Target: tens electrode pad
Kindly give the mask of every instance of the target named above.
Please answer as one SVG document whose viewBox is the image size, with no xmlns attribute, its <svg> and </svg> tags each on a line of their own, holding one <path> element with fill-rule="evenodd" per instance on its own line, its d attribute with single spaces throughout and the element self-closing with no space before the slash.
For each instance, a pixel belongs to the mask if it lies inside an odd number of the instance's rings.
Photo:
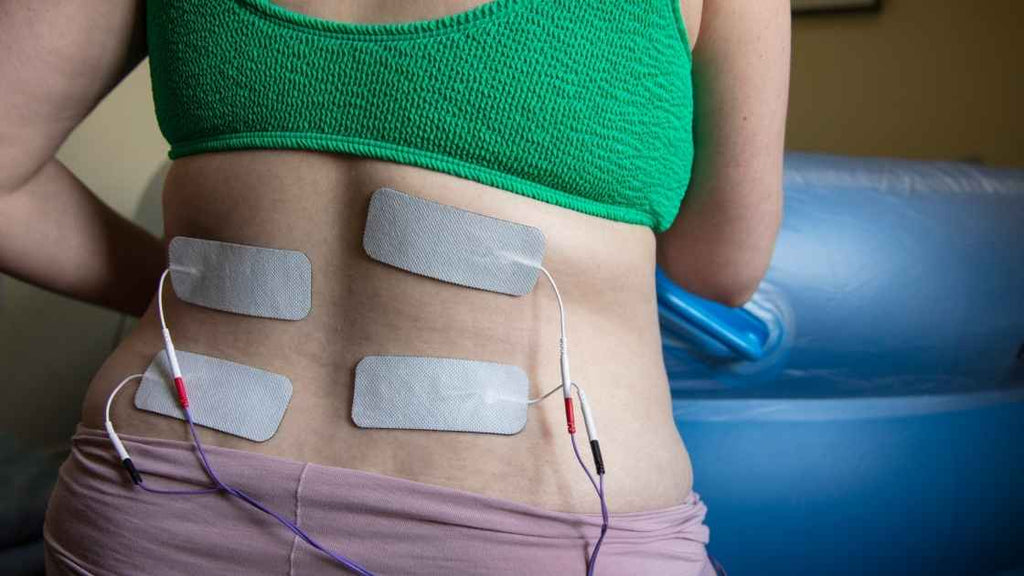
<svg viewBox="0 0 1024 576">
<path fill-rule="evenodd" d="M 299 320 L 307 316 L 311 308 L 311 263 L 303 252 L 250 246 L 178 236 L 172 239 L 169 246 L 169 263 L 171 279 L 175 294 L 182 300 L 200 306 L 244 315 L 283 320 Z"/>
<path fill-rule="evenodd" d="M 186 378 L 191 399 L 190 408 L 196 424 L 258 442 L 269 440 L 277 430 L 292 395 L 292 382 L 285 376 L 220 359 L 178 350 L 177 355 L 183 374 Z M 173 376 L 165 353 L 160 351 L 145 372 L 134 399 L 136 408 L 184 420 L 184 416 L 173 390 Z"/>
<path fill-rule="evenodd" d="M 525 373 L 516 366 L 460 359 L 405 356 L 367 356 L 356 365 L 352 418 L 357 426 L 364 428 L 410 429 L 486 433 L 512 435 L 522 430 L 527 420 L 529 381 Z"/>
<path fill-rule="evenodd" d="M 363 240 L 364 251 L 375 260 L 417 274 L 458 285 L 516 296 L 527 294 L 534 288 L 545 253 L 545 237 L 538 228 L 486 216 L 416 197 L 388 188 L 380 188 L 371 197 Z"/>
</svg>

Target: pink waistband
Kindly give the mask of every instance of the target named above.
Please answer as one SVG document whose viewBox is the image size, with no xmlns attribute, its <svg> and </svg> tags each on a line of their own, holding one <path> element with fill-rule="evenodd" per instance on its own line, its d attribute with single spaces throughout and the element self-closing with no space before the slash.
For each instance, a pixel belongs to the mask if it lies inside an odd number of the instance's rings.
<svg viewBox="0 0 1024 576">
<path fill-rule="evenodd" d="M 210 463 L 225 482 L 249 493 L 275 511 L 294 520 L 319 542 L 361 563 L 376 574 L 585 574 L 586 557 L 599 535 L 601 515 L 565 513 L 463 491 L 363 471 L 305 463 L 225 448 L 207 447 Z M 104 432 L 79 426 L 48 510 L 46 531 L 51 563 L 78 567 L 70 573 L 221 573 L 222 568 L 254 574 L 337 574 L 339 569 L 276 522 L 226 495 L 168 496 L 148 494 L 130 485 Z M 704 549 L 710 533 L 703 523 L 706 508 L 695 492 L 684 503 L 666 509 L 612 515 L 597 563 L 597 574 L 713 575 Z M 124 435 L 120 436 L 149 485 L 170 489 L 186 489 L 209 485 L 190 443 Z"/>
</svg>

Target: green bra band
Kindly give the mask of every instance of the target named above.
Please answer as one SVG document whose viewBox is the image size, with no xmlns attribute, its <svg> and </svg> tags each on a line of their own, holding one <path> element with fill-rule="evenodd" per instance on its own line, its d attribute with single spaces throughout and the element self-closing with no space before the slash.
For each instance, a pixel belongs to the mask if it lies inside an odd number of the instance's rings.
<svg viewBox="0 0 1024 576">
<path fill-rule="evenodd" d="M 386 24 L 360 24 L 330 21 L 299 14 L 265 0 L 149 0 L 147 7 L 147 30 L 156 114 L 173 158 L 208 152 L 260 148 L 297 149 L 344 153 L 425 167 L 587 214 L 664 231 L 672 224 L 689 181 L 693 156 L 691 60 L 678 0 L 493 0 L 468 11 L 432 20 Z"/>
</svg>

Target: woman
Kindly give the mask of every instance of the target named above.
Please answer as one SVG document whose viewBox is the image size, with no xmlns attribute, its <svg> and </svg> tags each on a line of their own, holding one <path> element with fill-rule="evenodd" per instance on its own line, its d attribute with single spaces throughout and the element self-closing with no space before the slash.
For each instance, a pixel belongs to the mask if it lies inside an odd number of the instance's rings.
<svg viewBox="0 0 1024 576">
<path fill-rule="evenodd" d="M 260 444 L 204 428 L 199 431 L 216 473 L 304 528 L 317 541 L 379 574 L 582 574 L 600 531 L 599 503 L 573 455 L 558 399 L 533 405 L 526 428 L 516 436 L 359 429 L 350 418 L 354 365 L 370 354 L 406 354 L 487 360 L 520 366 L 529 375 L 533 397 L 557 384 L 559 321 L 552 292 L 544 283 L 520 299 L 456 287 L 391 269 L 367 258 L 360 244 L 370 192 L 383 187 L 540 229 L 548 239 L 545 260 L 565 300 L 575 380 L 584 386 L 602 430 L 610 523 L 597 566 L 598 574 L 711 574 L 703 505 L 692 489 L 691 464 L 674 424 L 661 353 L 653 277 L 656 262 L 687 290 L 735 307 L 750 297 L 767 267 L 781 212 L 781 162 L 788 82 L 789 12 L 783 0 L 639 0 L 630 3 L 535 0 L 450 0 L 428 3 L 294 0 L 120 1 L 5 3 L 1 9 L 0 109 L 0 269 L 34 284 L 141 316 L 140 324 L 104 364 L 89 386 L 80 427 L 48 509 L 46 532 L 49 573 L 341 573 L 328 559 L 270 519 L 225 494 L 177 497 L 145 493 L 128 483 L 102 431 L 106 399 L 122 377 L 143 371 L 163 345 L 153 296 L 166 260 L 165 245 L 106 209 L 53 155 L 70 131 L 149 51 L 158 117 L 175 159 L 164 185 L 165 234 L 302 251 L 313 265 L 312 312 L 300 322 L 273 321 L 218 312 L 184 303 L 166 290 L 165 311 L 178 348 L 284 374 L 294 383 L 293 399 L 274 438 Z M 150 485 L 178 488 L 207 485 L 183 422 L 134 409 L 129 388 L 113 404 L 112 419 Z"/>
</svg>

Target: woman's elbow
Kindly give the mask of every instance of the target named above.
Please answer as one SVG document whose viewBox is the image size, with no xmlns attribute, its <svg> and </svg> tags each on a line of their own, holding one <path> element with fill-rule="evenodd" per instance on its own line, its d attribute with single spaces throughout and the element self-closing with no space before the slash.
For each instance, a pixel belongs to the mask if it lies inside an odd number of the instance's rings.
<svg viewBox="0 0 1024 576">
<path fill-rule="evenodd" d="M 695 282 L 680 283 L 680 286 L 689 292 L 703 298 L 734 308 L 740 307 L 747 303 L 756 292 L 760 284 L 761 275 L 744 278 L 714 279 Z"/>
<path fill-rule="evenodd" d="M 767 271 L 769 257 L 746 259 L 742 262 L 727 263 L 724 258 L 689 262 L 679 258 L 661 257 L 658 262 L 670 280 L 691 294 L 731 307 L 740 307 L 747 303 L 757 291 Z"/>
<path fill-rule="evenodd" d="M 781 220 L 781 193 L 776 204 L 768 203 L 768 210 L 760 211 L 755 217 L 725 224 L 719 219 L 693 220 L 682 224 L 678 230 L 671 230 L 659 238 L 657 244 L 657 261 L 669 278 L 684 289 L 698 296 L 732 307 L 740 307 L 749 301 L 758 289 L 769 268 Z"/>
</svg>

